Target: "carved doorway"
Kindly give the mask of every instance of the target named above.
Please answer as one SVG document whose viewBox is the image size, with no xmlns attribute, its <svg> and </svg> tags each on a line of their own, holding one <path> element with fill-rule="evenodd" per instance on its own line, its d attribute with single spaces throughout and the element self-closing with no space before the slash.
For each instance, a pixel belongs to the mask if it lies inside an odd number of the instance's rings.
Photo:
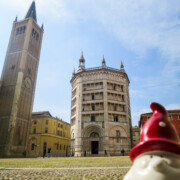
<svg viewBox="0 0 180 180">
<path fill-rule="evenodd" d="M 94 154 L 98 154 L 99 148 L 98 149 L 99 145 L 99 142 L 97 141 L 92 141 L 91 144 L 91 153 Z"/>
<path fill-rule="evenodd" d="M 90 136 L 91 146 L 91 154 L 98 154 L 99 152 L 99 134 L 95 132 L 93 132 L 93 134 L 92 132 Z"/>
</svg>

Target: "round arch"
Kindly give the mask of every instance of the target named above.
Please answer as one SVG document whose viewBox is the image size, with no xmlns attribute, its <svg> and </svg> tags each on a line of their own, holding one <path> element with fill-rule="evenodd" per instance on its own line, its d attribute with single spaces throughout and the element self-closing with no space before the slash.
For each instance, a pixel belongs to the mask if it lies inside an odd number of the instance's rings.
<svg viewBox="0 0 180 180">
<path fill-rule="evenodd" d="M 83 137 L 91 137 L 89 136 L 93 133 L 95 133 L 99 134 L 99 137 L 103 137 L 103 133 L 104 135 L 103 130 L 100 126 L 96 125 L 87 125 L 89 126 L 85 127 L 82 133 Z"/>
</svg>

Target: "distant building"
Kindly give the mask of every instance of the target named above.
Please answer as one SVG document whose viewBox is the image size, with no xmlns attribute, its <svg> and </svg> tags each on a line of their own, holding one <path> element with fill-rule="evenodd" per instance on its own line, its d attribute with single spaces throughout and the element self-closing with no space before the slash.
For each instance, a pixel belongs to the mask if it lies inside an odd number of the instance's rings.
<svg viewBox="0 0 180 180">
<path fill-rule="evenodd" d="M 180 138 L 180 109 L 176 109 L 178 110 L 167 110 L 168 114 L 168 118 L 172 123 L 175 127 L 179 135 Z M 144 124 L 152 115 L 152 113 L 144 113 L 146 114 L 141 114 L 139 124 L 139 128 L 141 129 Z"/>
<path fill-rule="evenodd" d="M 131 117 L 129 95 L 129 80 L 124 68 L 123 64 L 121 63 L 120 69 L 115 69 L 107 67 L 103 56 L 102 62 L 102 66 L 95 68 L 85 69 L 85 60 L 82 53 L 79 62 L 79 68 L 77 72 L 73 71 L 73 76 L 71 80 L 72 89 L 71 108 L 71 154 L 75 156 L 106 156 L 121 155 L 121 150 L 124 149 L 126 154 L 130 151 L 132 143 L 131 124 Z"/>
<path fill-rule="evenodd" d="M 16 16 L 15 22 L 14 21 L 8 46 L 3 68 L 1 77 L 0 98 L 0 157 L 20 157 L 25 156 L 27 142 L 27 138 L 29 126 L 30 122 L 34 99 L 37 75 L 39 63 L 40 53 L 43 34 L 43 26 L 41 27 L 37 24 L 35 2 L 33 1 L 24 19 L 18 21 Z"/>
<path fill-rule="evenodd" d="M 69 149 L 70 143 L 70 124 L 59 119 L 51 116 L 51 114 L 47 111 L 43 111 L 45 112 L 36 112 L 32 113 L 32 117 L 31 121 L 30 132 L 28 141 L 28 145 L 27 156 L 30 157 L 34 157 L 43 156 L 43 152 L 44 148 L 46 151 L 46 155 L 47 155 L 48 149 L 51 148 L 51 156 L 57 157 L 60 156 L 69 156 L 69 152 L 70 148 Z"/>
<path fill-rule="evenodd" d="M 136 127 L 132 127 L 132 132 L 133 146 L 134 146 L 139 143 L 140 135 L 140 131 L 139 127 L 135 126 Z"/>
</svg>

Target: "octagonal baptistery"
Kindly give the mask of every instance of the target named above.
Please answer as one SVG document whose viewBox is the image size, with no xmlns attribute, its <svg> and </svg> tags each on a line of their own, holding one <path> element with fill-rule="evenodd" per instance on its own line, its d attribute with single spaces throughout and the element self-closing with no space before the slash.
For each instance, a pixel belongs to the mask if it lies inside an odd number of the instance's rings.
<svg viewBox="0 0 180 180">
<path fill-rule="evenodd" d="M 129 80 L 122 63 L 119 70 L 107 67 L 103 56 L 102 62 L 102 66 L 94 68 L 85 69 L 85 60 L 82 53 L 79 62 L 79 67 L 77 73 L 74 70 L 73 75 L 71 82 L 72 87 L 71 108 L 71 142 L 70 146 L 71 150 L 71 156 L 109 156 L 122 155 L 124 150 L 125 154 L 128 154 L 131 148 L 132 141 L 131 128 L 131 117 L 129 95 Z"/>
</svg>

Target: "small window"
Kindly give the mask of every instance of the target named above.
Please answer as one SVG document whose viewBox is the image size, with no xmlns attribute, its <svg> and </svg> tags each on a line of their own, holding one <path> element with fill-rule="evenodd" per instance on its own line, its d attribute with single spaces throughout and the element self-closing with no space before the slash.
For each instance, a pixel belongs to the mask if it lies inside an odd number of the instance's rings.
<svg viewBox="0 0 180 180">
<path fill-rule="evenodd" d="M 33 129 L 33 134 L 36 134 L 36 128 Z"/>
<path fill-rule="evenodd" d="M 117 107 L 118 106 L 114 105 L 114 111 L 117 111 Z"/>
<path fill-rule="evenodd" d="M 64 146 L 64 151 L 65 149 L 65 144 Z"/>
<path fill-rule="evenodd" d="M 123 84 L 121 87 L 121 91 L 123 92 L 124 91 Z"/>
<path fill-rule="evenodd" d="M 35 30 L 33 28 L 32 31 L 32 37 L 34 34 Z"/>
<path fill-rule="evenodd" d="M 39 37 L 39 34 L 37 32 L 36 39 L 37 41 Z"/>
<path fill-rule="evenodd" d="M 92 106 L 92 111 L 96 110 L 95 109 L 95 106 L 93 104 Z"/>
<path fill-rule="evenodd" d="M 62 147 L 61 148 L 61 143 L 60 146 L 60 151 Z"/>
<path fill-rule="evenodd" d="M 47 125 L 48 124 L 48 120 L 46 120 L 45 124 Z"/>
<path fill-rule="evenodd" d="M 92 96 L 92 100 L 96 99 L 95 98 L 94 93 Z"/>
<path fill-rule="evenodd" d="M 31 145 L 31 149 L 33 152 L 35 145 L 33 142 Z"/>
<path fill-rule="evenodd" d="M 120 131 L 118 130 L 116 130 L 116 137 L 120 137 Z"/>
<path fill-rule="evenodd" d="M 23 33 L 25 33 L 26 27 L 25 25 L 23 28 Z"/>
<path fill-rule="evenodd" d="M 20 28 L 20 34 L 24 33 L 23 32 L 23 28 L 21 26 Z"/>
<path fill-rule="evenodd" d="M 45 128 L 45 133 L 48 133 L 48 128 Z"/>
<path fill-rule="evenodd" d="M 60 127 L 60 124 L 58 122 L 58 127 Z"/>
<path fill-rule="evenodd" d="M 16 35 L 20 34 L 19 33 L 19 28 L 17 28 Z"/>
<path fill-rule="evenodd" d="M 15 69 L 15 65 L 12 65 L 11 68 L 13 71 Z"/>
<path fill-rule="evenodd" d="M 29 67 L 28 69 L 28 73 L 30 76 L 31 72 L 31 69 Z"/>
<path fill-rule="evenodd" d="M 113 90 L 116 90 L 116 85 L 114 83 L 113 88 Z"/>
<path fill-rule="evenodd" d="M 91 117 L 91 121 L 95 121 L 95 116 L 93 114 Z"/>
<path fill-rule="evenodd" d="M 124 101 L 124 94 L 122 97 L 122 101 Z"/>
<path fill-rule="evenodd" d="M 114 116 L 114 122 L 118 122 L 118 116 Z"/>
<path fill-rule="evenodd" d="M 33 36 L 35 39 L 36 37 L 37 32 L 35 30 Z"/>
<path fill-rule="evenodd" d="M 62 131 L 60 131 L 60 136 L 62 136 Z"/>
<path fill-rule="evenodd" d="M 63 124 L 61 124 L 61 128 L 63 128 Z"/>
<path fill-rule="evenodd" d="M 58 151 L 59 144 L 57 144 L 57 149 Z"/>
<path fill-rule="evenodd" d="M 37 121 L 34 121 L 34 124 L 37 124 Z"/>
</svg>

